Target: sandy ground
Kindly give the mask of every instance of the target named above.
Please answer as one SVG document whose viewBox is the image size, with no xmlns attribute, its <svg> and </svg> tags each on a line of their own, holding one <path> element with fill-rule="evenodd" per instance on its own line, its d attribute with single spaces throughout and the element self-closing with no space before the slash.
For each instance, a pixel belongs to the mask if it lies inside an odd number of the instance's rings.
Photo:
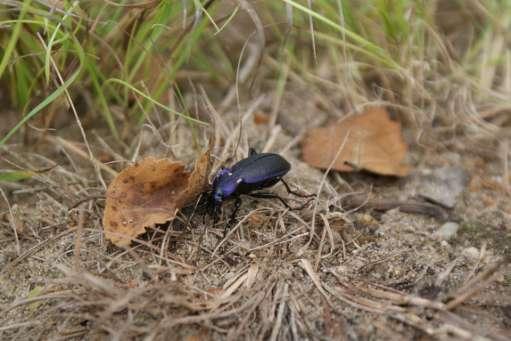
<svg viewBox="0 0 511 341">
<path fill-rule="evenodd" d="M 232 146 L 237 142 L 227 137 L 233 128 L 218 132 L 232 149 L 214 151 L 219 158 L 231 154 L 227 164 L 242 157 L 250 145 L 262 150 L 268 140 L 270 150 L 284 153 L 293 165 L 288 181 L 303 190 L 315 192 L 322 186 L 322 193 L 316 203 L 301 211 L 288 211 L 277 201 L 245 198 L 236 225 L 220 245 L 225 218 L 213 227 L 209 218 L 195 217 L 189 229 L 184 226 L 189 210 L 170 224 L 152 229 L 126 250 L 117 248 L 104 239 L 101 222 L 104 205 L 104 186 L 112 179 L 105 171 L 100 178 L 90 163 L 65 144 L 40 142 L 37 148 L 9 147 L 2 151 L 4 159 L 36 169 L 59 165 L 25 182 L 2 186 L 3 196 L 0 207 L 0 339 L 127 339 L 131 338 L 203 340 L 212 339 L 283 339 L 394 340 L 401 339 L 502 340 L 511 339 L 511 202 L 503 186 L 502 165 L 493 143 L 459 138 L 439 149 L 434 145 L 411 148 L 410 159 L 415 167 L 415 173 L 404 179 L 387 178 L 364 173 L 348 174 L 331 173 L 328 177 L 300 161 L 296 136 L 300 135 L 301 121 L 283 115 L 279 120 L 283 130 L 273 130 L 254 124 L 248 115 L 238 154 L 233 157 Z M 465 168 L 469 178 L 453 209 L 436 208 L 440 215 L 423 210 L 412 214 L 381 204 L 409 202 L 421 192 L 420 175 L 447 165 Z M 141 143 L 139 155 L 175 156 L 191 163 L 197 152 L 189 149 L 189 132 L 184 128 L 171 138 L 163 125 L 160 138 L 146 129 L 136 137 Z M 111 164 L 117 171 L 128 163 L 91 136 L 95 154 L 99 160 L 120 162 Z M 447 220 L 458 224 L 457 233 L 441 237 L 438 231 Z M 354 193 L 367 198 L 362 205 L 352 208 L 344 205 Z M 72 131 L 59 133 L 68 142 L 73 135 Z M 223 209 L 226 218 L 233 206 L 228 202 Z M 314 122 L 320 115 L 301 118 L 305 122 Z M 283 187 L 278 185 L 272 190 L 285 195 Z M 162 145 L 162 139 L 174 142 L 169 145 Z"/>
</svg>

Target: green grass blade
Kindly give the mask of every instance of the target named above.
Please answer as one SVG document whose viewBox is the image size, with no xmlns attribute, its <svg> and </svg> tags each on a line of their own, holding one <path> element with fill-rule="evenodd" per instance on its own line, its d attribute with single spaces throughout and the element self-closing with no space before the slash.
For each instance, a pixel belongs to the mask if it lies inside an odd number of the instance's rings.
<svg viewBox="0 0 511 341">
<path fill-rule="evenodd" d="M 22 20 L 28 10 L 29 6 L 30 6 L 31 0 L 26 0 L 21 9 L 19 17 L 15 24 L 13 31 L 6 48 L 1 61 L 0 62 L 0 80 L 10 59 L 18 40 L 21 29 L 22 24 Z"/>
<path fill-rule="evenodd" d="M 59 87 L 34 108 L 17 123 L 0 141 L 0 146 L 4 145 L 12 135 L 18 131 L 23 125 L 40 112 L 57 98 L 75 81 L 79 74 L 81 70 L 79 68 L 76 72 Z"/>
<path fill-rule="evenodd" d="M 16 182 L 29 179 L 33 177 L 35 173 L 31 171 L 22 171 L 0 170 L 0 182 Z"/>
<path fill-rule="evenodd" d="M 106 121 L 109 128 L 116 139 L 119 139 L 119 134 L 116 127 L 115 122 L 103 90 L 100 84 L 99 75 L 96 66 L 93 62 L 86 61 L 85 66 L 91 80 L 93 89 L 98 99 L 99 103 L 102 108 L 102 114 Z"/>
<path fill-rule="evenodd" d="M 361 47 L 363 52 L 367 55 L 383 62 L 389 67 L 396 69 L 402 69 L 399 64 L 392 59 L 385 50 L 352 31 L 347 29 L 324 16 L 292 0 L 282 0 L 286 3 L 312 17 L 344 34 L 348 38 L 352 40 L 357 45 Z"/>
<path fill-rule="evenodd" d="M 117 83 L 122 85 L 126 87 L 130 90 L 141 96 L 156 106 L 178 116 L 182 117 L 187 120 L 199 124 L 204 125 L 208 125 L 207 123 L 191 117 L 177 111 L 176 111 L 169 107 L 159 102 L 135 87 L 128 83 L 120 79 L 114 78 L 109 78 L 104 84 L 113 83 Z"/>
<path fill-rule="evenodd" d="M 57 40 L 57 35 L 59 32 L 61 26 L 65 21 L 71 13 L 78 3 L 76 1 L 57 24 L 48 42 L 45 47 L 45 71 L 46 83 L 49 84 L 50 78 L 50 66 L 51 54 L 53 46 L 66 40 L 68 36 L 66 33 L 61 39 Z"/>
</svg>

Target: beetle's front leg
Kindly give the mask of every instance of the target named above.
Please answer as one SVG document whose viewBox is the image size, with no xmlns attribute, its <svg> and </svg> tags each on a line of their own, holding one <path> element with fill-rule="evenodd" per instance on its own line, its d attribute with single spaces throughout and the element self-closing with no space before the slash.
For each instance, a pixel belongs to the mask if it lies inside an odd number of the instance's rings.
<svg viewBox="0 0 511 341">
<path fill-rule="evenodd" d="M 235 197 L 234 209 L 227 224 L 225 225 L 224 232 L 224 239 L 226 235 L 228 230 L 233 226 L 235 222 L 236 216 L 242 203 L 242 201 L 240 197 L 238 196 Z"/>
<path fill-rule="evenodd" d="M 220 212 L 221 210 L 220 205 L 213 204 L 212 212 L 213 220 L 213 228 L 219 220 Z"/>
<path fill-rule="evenodd" d="M 196 201 L 195 205 L 194 205 L 192 213 L 189 216 L 186 223 L 186 228 L 190 228 L 190 224 L 192 220 L 195 215 L 197 209 L 201 204 L 202 201 L 204 201 L 204 196 L 207 194 L 203 193 L 202 193 Z M 205 223 L 205 218 L 206 214 L 203 214 L 203 226 Z M 202 204 L 203 205 L 206 204 L 207 206 L 207 200 L 206 198 L 206 202 Z"/>
</svg>

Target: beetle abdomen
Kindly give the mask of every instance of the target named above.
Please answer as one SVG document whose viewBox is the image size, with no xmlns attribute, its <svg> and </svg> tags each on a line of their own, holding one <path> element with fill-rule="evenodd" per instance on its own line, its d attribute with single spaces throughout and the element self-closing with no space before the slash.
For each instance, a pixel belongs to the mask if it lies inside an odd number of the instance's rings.
<svg viewBox="0 0 511 341">
<path fill-rule="evenodd" d="M 250 184 L 255 184 L 259 183 L 265 187 L 263 184 L 269 180 L 279 179 L 289 171 L 291 167 L 289 163 L 283 158 L 280 155 L 272 153 L 261 153 L 259 154 L 255 154 L 245 159 L 234 165 L 231 169 L 233 174 L 236 178 L 238 177 L 243 179 L 243 183 Z"/>
</svg>

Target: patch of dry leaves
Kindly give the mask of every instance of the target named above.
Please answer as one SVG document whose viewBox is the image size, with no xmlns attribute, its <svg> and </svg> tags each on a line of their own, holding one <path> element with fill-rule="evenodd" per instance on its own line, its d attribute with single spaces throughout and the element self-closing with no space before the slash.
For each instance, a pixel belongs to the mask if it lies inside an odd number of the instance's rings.
<svg viewBox="0 0 511 341">
<path fill-rule="evenodd" d="M 123 170 L 112 182 L 108 188 L 106 198 L 106 206 L 103 218 L 103 225 L 106 238 L 116 245 L 121 247 L 128 246 L 133 239 L 145 232 L 146 228 L 165 223 L 175 218 L 178 210 L 195 199 L 204 189 L 207 183 L 210 166 L 209 151 L 202 155 L 196 163 L 193 172 L 186 171 L 184 164 L 178 161 L 149 157 Z"/>
<path fill-rule="evenodd" d="M 360 169 L 383 175 L 398 176 L 407 176 L 411 169 L 405 161 L 408 149 L 401 132 L 401 126 L 399 122 L 391 120 L 388 112 L 383 107 L 373 107 L 358 115 L 354 115 L 342 120 L 323 127 L 311 129 L 304 141 L 302 147 L 303 159 L 312 166 L 323 169 L 328 169 L 331 165 L 334 170 L 348 172 L 356 171 Z"/>
</svg>

